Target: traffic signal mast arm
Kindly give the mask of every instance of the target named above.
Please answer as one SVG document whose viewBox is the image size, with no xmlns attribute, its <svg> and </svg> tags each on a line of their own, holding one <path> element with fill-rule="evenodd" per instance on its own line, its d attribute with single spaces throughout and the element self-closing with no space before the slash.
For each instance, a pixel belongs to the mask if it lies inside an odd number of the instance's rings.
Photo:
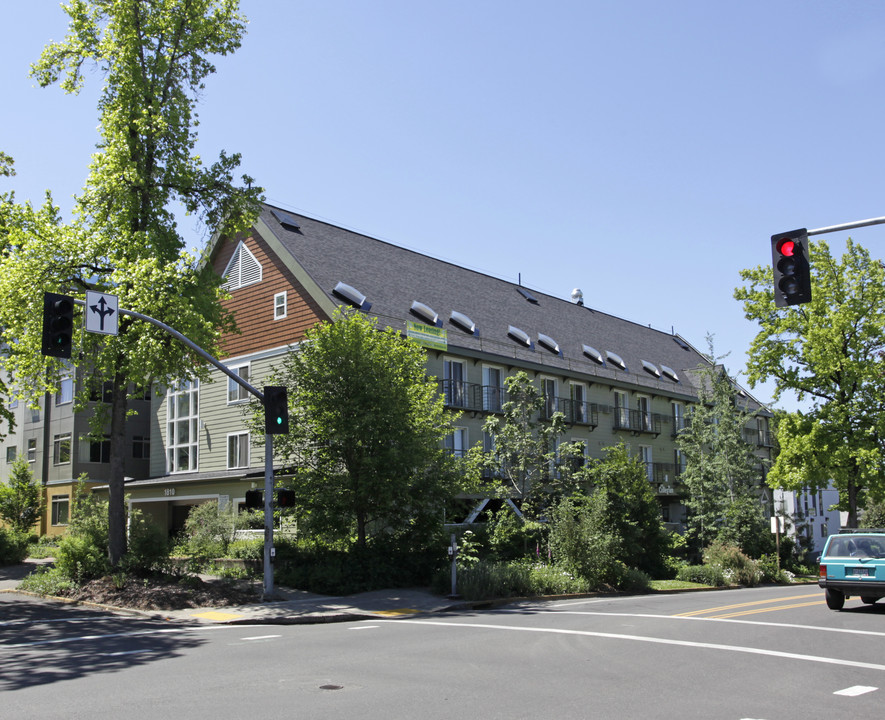
<svg viewBox="0 0 885 720">
<path fill-rule="evenodd" d="M 879 217 L 866 220 L 825 227 L 807 231 L 808 236 L 841 231 L 881 224 L 885 224 L 885 217 Z"/>
</svg>

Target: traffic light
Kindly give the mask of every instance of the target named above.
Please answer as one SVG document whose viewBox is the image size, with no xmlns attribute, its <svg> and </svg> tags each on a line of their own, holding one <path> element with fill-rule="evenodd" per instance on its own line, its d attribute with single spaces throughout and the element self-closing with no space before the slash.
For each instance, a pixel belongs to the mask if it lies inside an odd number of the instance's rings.
<svg viewBox="0 0 885 720">
<path fill-rule="evenodd" d="M 245 505 L 247 509 L 262 509 L 264 506 L 262 490 L 253 489 L 251 490 L 247 490 L 245 494 Z"/>
<path fill-rule="evenodd" d="M 277 386 L 263 386 L 265 417 L 265 433 L 270 434 L 285 434 L 289 432 L 288 406 L 287 391 L 285 387 Z"/>
<path fill-rule="evenodd" d="M 293 489 L 279 488 L 277 491 L 277 506 L 280 508 L 287 508 L 294 507 L 295 503 L 295 493 Z"/>
<path fill-rule="evenodd" d="M 772 261 L 774 277 L 775 303 L 777 307 L 782 307 L 810 302 L 812 298 L 811 280 L 808 250 L 808 238 L 806 228 L 793 231 L 771 235 Z"/>
<path fill-rule="evenodd" d="M 42 333 L 42 354 L 49 356 L 67 359 L 71 358 L 74 301 L 72 297 L 60 294 L 45 292 L 44 297 L 43 328 Z"/>
</svg>

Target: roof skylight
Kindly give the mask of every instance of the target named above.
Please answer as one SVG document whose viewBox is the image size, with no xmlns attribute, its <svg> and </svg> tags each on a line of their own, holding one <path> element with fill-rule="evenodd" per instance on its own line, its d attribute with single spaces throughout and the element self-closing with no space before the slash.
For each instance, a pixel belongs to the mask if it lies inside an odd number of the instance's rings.
<svg viewBox="0 0 885 720">
<path fill-rule="evenodd" d="M 515 340 L 529 348 L 532 348 L 532 341 L 526 332 L 511 325 L 508 328 L 508 335 Z"/>
<path fill-rule="evenodd" d="M 372 304 L 367 301 L 366 296 L 361 293 L 353 287 L 342 282 L 338 282 L 333 290 L 333 294 L 346 301 L 358 309 L 368 310 Z"/>
<path fill-rule="evenodd" d="M 626 365 L 624 361 L 620 356 L 615 353 L 611 351 L 606 351 L 606 355 L 608 362 L 626 371 L 627 369 Z"/>
<path fill-rule="evenodd" d="M 539 333 L 538 336 L 538 343 L 543 346 L 551 352 L 558 355 L 561 354 L 560 348 L 557 342 L 550 337 L 546 335 Z"/>
<path fill-rule="evenodd" d="M 653 376 L 657 378 L 661 378 L 661 373 L 659 369 L 653 364 L 645 360 L 641 360 L 642 366 L 644 370 Z"/>
<path fill-rule="evenodd" d="M 413 314 L 417 315 L 432 325 L 437 325 L 438 319 L 438 314 L 430 307 L 418 301 L 413 301 L 410 309 Z"/>
<path fill-rule="evenodd" d="M 539 302 L 528 290 L 520 286 L 515 287 L 519 293 L 529 302 L 538 306 Z"/>
<path fill-rule="evenodd" d="M 294 216 L 287 212 L 276 209 L 271 209 L 271 213 L 279 222 L 284 228 L 291 230 L 300 230 L 300 223 Z"/>
<path fill-rule="evenodd" d="M 450 317 L 450 321 L 465 331 L 471 334 L 477 334 L 476 325 L 469 317 L 462 313 L 452 310 Z"/>
<path fill-rule="evenodd" d="M 600 365 L 604 365 L 605 363 L 604 359 L 601 353 L 597 350 L 591 346 L 584 344 L 582 346 L 583 354 L 585 355 Z"/>
<path fill-rule="evenodd" d="M 665 365 L 661 365 L 661 369 L 663 374 L 675 382 L 680 382 L 679 378 L 676 372 L 671 368 Z"/>
</svg>

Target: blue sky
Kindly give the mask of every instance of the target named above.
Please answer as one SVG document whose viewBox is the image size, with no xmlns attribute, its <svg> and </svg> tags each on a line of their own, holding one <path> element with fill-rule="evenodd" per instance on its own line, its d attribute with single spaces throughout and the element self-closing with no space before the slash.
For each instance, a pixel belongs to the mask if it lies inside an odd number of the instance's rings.
<svg viewBox="0 0 885 720">
<path fill-rule="evenodd" d="M 200 111 L 200 149 L 208 163 L 223 149 L 243 154 L 243 171 L 253 176 L 271 202 L 429 254 L 566 299 L 577 286 L 593 308 L 666 331 L 673 329 L 704 351 L 708 332 L 732 373 L 741 372 L 755 331 L 732 296 L 742 268 L 770 264 L 769 235 L 798 227 L 816 228 L 885 215 L 882 193 L 885 66 L 885 3 L 749 0 L 740 3 L 566 0 L 451 0 L 442 4 L 409 0 L 241 0 L 250 27 L 240 52 L 217 61 L 218 74 L 209 79 Z M 54 0 L 0 0 L 6 27 L 0 51 L 0 148 L 15 158 L 18 175 L 0 186 L 39 203 L 47 188 L 66 214 L 83 182 L 95 143 L 100 76 L 92 73 L 81 96 L 35 87 L 27 71 L 47 41 L 64 37 L 67 19 Z M 855 230 L 852 236 L 880 256 L 885 228 Z M 771 399 L 768 385 L 752 391 L 763 402 Z M 845 234 L 825 237 L 837 253 Z M 200 236 L 187 224 L 182 229 L 194 244 Z"/>
</svg>

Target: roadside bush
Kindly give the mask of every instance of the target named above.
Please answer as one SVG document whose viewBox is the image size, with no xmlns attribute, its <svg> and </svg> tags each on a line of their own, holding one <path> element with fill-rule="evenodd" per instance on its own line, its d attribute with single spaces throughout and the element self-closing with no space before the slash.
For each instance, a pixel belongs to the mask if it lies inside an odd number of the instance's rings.
<svg viewBox="0 0 885 720">
<path fill-rule="evenodd" d="M 724 573 L 721 567 L 716 565 L 685 565 L 678 570 L 676 577 L 677 580 L 702 584 L 714 587 L 724 587 L 727 583 Z"/>
<path fill-rule="evenodd" d="M 12 529 L 0 527 L 0 566 L 11 565 L 21 563 L 28 555 L 29 534 L 22 532 L 18 532 Z"/>
<path fill-rule="evenodd" d="M 767 554 L 762 556 L 756 561 L 758 569 L 761 574 L 761 582 L 771 582 L 784 584 L 788 584 L 792 582 L 793 574 L 782 568 L 778 569 L 778 563 L 776 554 Z"/>
<path fill-rule="evenodd" d="M 78 583 L 69 578 L 58 567 L 41 567 L 26 577 L 18 587 L 22 590 L 40 595 L 55 596 L 60 596 L 78 587 Z"/>
<path fill-rule="evenodd" d="M 487 526 L 489 548 L 494 559 L 501 561 L 516 560 L 524 557 L 535 556 L 537 547 L 546 545 L 546 529 L 543 523 L 518 517 L 509 507 L 506 506 L 491 516 Z"/>
<path fill-rule="evenodd" d="M 651 586 L 651 578 L 647 573 L 635 568 L 628 568 L 625 572 L 618 587 L 623 590 L 631 592 L 641 592 L 649 590 Z"/>
<path fill-rule="evenodd" d="M 219 509 L 217 502 L 210 501 L 195 506 L 190 510 L 176 548 L 176 553 L 190 556 L 197 566 L 207 563 L 210 559 L 225 557 L 229 546 L 233 540 L 236 527 L 236 518 L 233 506 L 223 510 Z"/>
<path fill-rule="evenodd" d="M 68 534 L 61 538 L 56 558 L 55 567 L 61 575 L 78 584 L 108 574 L 111 570 L 107 557 L 107 541 L 102 545 L 96 545 L 88 535 Z"/>
<path fill-rule="evenodd" d="M 719 541 L 715 541 L 704 550 L 704 564 L 721 567 L 727 582 L 751 587 L 757 585 L 760 581 L 762 574 L 756 563 L 741 551 L 737 546 Z"/>
<path fill-rule="evenodd" d="M 133 509 L 129 516 L 129 532 L 127 553 L 123 559 L 124 570 L 139 575 L 145 575 L 159 570 L 163 570 L 169 555 L 169 544 L 166 534 L 163 530 L 146 519 L 138 509 Z"/>
</svg>

